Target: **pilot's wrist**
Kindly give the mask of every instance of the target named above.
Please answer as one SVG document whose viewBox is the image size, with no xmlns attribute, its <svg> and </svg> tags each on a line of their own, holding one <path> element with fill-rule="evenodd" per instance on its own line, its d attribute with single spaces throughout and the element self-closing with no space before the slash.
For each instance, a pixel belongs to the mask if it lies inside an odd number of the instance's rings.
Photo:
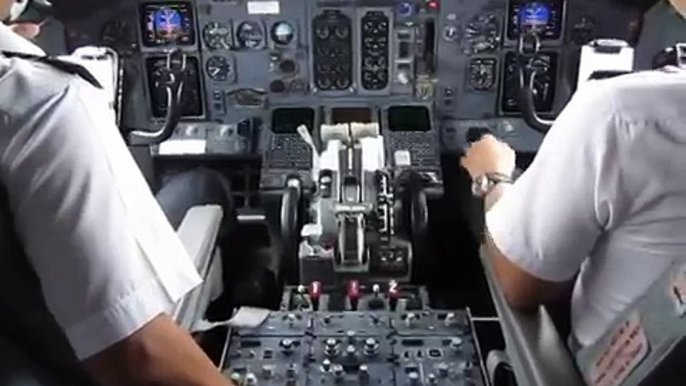
<svg viewBox="0 0 686 386">
<path fill-rule="evenodd" d="M 512 184 L 513 180 L 511 174 L 497 173 L 483 173 L 483 174 L 475 176 L 472 183 L 472 194 L 478 198 L 486 198 L 498 185 L 507 184 Z"/>
</svg>

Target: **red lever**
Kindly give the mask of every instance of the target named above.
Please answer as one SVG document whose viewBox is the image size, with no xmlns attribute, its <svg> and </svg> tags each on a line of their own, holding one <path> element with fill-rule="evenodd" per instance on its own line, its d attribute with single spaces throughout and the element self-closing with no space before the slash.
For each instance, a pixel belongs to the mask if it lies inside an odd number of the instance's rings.
<svg viewBox="0 0 686 386">
<path fill-rule="evenodd" d="M 351 280 L 348 285 L 348 292 L 347 290 L 349 301 L 350 299 L 351 309 L 354 311 L 358 310 L 357 309 L 358 302 L 360 298 L 360 289 L 359 282 L 355 280 Z"/>
<path fill-rule="evenodd" d="M 396 281 L 391 281 L 388 288 L 389 306 L 391 310 L 391 311 L 395 311 L 398 301 L 401 296 L 400 290 Z"/>
<path fill-rule="evenodd" d="M 309 294 L 312 299 L 319 299 L 322 293 L 322 286 L 320 282 L 316 281 L 315 281 L 310 284 L 309 289 Z"/>
<path fill-rule="evenodd" d="M 314 311 L 318 311 L 319 307 L 319 303 L 322 292 L 322 285 L 319 281 L 315 281 L 310 284 L 309 289 L 309 293 L 312 305 L 312 307 Z"/>
</svg>

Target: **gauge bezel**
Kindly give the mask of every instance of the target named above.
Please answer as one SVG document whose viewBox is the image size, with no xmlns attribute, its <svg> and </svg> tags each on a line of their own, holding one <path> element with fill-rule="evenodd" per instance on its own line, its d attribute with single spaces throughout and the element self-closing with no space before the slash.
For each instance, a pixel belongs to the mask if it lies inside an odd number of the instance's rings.
<svg viewBox="0 0 686 386">
<path fill-rule="evenodd" d="M 263 21 L 259 20 L 251 19 L 246 19 L 238 22 L 234 22 L 234 33 L 233 35 L 235 44 L 234 47 L 235 50 L 250 51 L 260 50 L 266 48 L 267 41 L 270 37 L 268 36 L 268 32 Z M 246 25 L 252 25 L 258 27 L 261 35 L 261 39 L 254 47 L 250 47 L 245 45 L 241 38 L 241 29 Z"/>
<path fill-rule="evenodd" d="M 214 51 L 223 50 L 232 50 L 235 45 L 234 38 L 234 31 L 232 21 L 224 22 L 215 21 L 211 21 L 206 23 L 201 30 L 203 46 L 210 50 Z M 217 27 L 226 28 L 228 32 L 223 36 L 226 46 L 224 47 L 216 47 L 208 42 L 207 36 L 210 28 L 215 28 Z"/>
<path fill-rule="evenodd" d="M 292 45 L 296 43 L 298 39 L 298 30 L 294 23 L 290 21 L 286 20 L 281 20 L 274 22 L 271 26 L 269 30 L 269 39 L 275 46 L 280 47 L 287 47 Z M 280 25 L 286 25 L 290 27 L 292 31 L 292 35 L 290 40 L 285 43 L 281 42 L 277 39 L 275 34 L 276 30 Z"/>
</svg>

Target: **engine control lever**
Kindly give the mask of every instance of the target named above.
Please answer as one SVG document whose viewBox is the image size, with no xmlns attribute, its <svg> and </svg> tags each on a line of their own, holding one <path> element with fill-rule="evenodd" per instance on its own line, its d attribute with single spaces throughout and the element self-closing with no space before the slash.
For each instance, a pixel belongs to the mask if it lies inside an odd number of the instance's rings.
<svg viewBox="0 0 686 386">
<path fill-rule="evenodd" d="M 309 291 L 310 299 L 313 311 L 319 311 L 321 294 L 322 294 L 322 284 L 317 281 L 311 283 L 309 287 Z"/>
<path fill-rule="evenodd" d="M 355 280 L 353 280 L 348 283 L 347 293 L 350 304 L 351 311 L 357 311 L 360 297 L 361 296 L 359 282 Z"/>
<path fill-rule="evenodd" d="M 392 312 L 395 312 L 397 308 L 398 301 L 400 297 L 400 291 L 398 287 L 398 283 L 395 281 L 390 281 L 388 289 L 389 307 Z"/>
<path fill-rule="evenodd" d="M 177 48 L 172 50 L 167 53 L 166 64 L 156 72 L 155 88 L 164 91 L 166 96 L 166 114 L 164 124 L 158 131 L 152 132 L 140 130 L 131 131 L 129 135 L 129 143 L 132 145 L 150 145 L 162 143 L 172 136 L 183 114 L 184 103 L 183 96 L 187 74 L 187 56 L 183 51 Z"/>
</svg>

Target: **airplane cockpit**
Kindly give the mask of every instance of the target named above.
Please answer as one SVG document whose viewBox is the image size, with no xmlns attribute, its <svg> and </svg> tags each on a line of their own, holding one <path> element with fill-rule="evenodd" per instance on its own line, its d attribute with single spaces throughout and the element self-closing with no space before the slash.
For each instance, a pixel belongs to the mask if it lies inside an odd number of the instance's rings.
<svg viewBox="0 0 686 386">
<path fill-rule="evenodd" d="M 177 231 L 206 282 L 183 299 L 173 315 L 192 334 L 219 369 L 238 386 L 333 386 L 338 385 L 457 386 L 612 386 L 682 384 L 684 343 L 683 319 L 677 334 L 633 355 L 623 351 L 655 338 L 620 333 L 585 359 L 593 369 L 585 370 L 567 347 L 569 305 L 541 307 L 536 313 L 524 313 L 510 308 L 496 280 L 483 244 L 484 218 L 482 201 L 472 196 L 470 178 L 460 166 L 460 158 L 472 143 L 491 133 L 517 152 L 517 175 L 526 172 L 554 121 L 579 87 L 589 80 L 610 78 L 635 71 L 638 52 L 653 56 L 679 41 L 647 48 L 641 38 L 645 8 L 610 0 L 137 0 L 104 2 L 99 13 L 82 18 L 76 9 L 57 9 L 45 0 L 33 0 L 21 17 L 42 22 L 42 32 L 35 41 L 47 52 L 81 64 L 95 75 L 111 97 L 113 118 L 154 193 L 188 170 L 203 168 L 222 175 L 230 182 L 233 213 L 203 202 L 188 212 Z M 677 44 L 664 58 L 686 66 L 686 45 Z M 229 216 L 233 225 L 226 243 L 217 244 L 220 223 Z"/>
</svg>

